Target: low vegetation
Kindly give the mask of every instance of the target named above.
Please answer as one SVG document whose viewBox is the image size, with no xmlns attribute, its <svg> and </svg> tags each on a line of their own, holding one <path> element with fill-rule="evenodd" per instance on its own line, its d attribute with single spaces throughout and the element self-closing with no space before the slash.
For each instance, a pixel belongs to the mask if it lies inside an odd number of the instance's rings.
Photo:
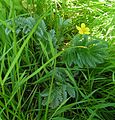
<svg viewBox="0 0 115 120">
<path fill-rule="evenodd" d="M 115 9 L 115 0 L 1 0 L 0 3 L 0 120 L 114 120 L 115 118 L 115 17 L 114 13 Z"/>
</svg>

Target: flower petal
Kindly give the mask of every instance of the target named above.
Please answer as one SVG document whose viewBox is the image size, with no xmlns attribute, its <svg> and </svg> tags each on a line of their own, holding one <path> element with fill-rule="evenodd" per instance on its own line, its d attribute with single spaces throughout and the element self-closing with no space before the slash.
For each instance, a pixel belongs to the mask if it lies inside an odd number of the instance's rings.
<svg viewBox="0 0 115 120">
<path fill-rule="evenodd" d="M 78 26 L 76 26 L 77 30 L 81 30 L 82 29 Z"/>
<path fill-rule="evenodd" d="M 91 32 L 88 31 L 84 32 L 84 34 L 91 34 L 89 33 Z"/>
<path fill-rule="evenodd" d="M 79 34 L 83 34 L 85 33 L 81 30 L 83 29 L 79 30 Z"/>
<path fill-rule="evenodd" d="M 87 26 L 85 29 L 86 31 L 90 31 L 90 30 Z"/>
<path fill-rule="evenodd" d="M 85 23 L 82 23 L 81 26 L 81 28 L 85 28 L 86 24 L 85 26 Z"/>
</svg>

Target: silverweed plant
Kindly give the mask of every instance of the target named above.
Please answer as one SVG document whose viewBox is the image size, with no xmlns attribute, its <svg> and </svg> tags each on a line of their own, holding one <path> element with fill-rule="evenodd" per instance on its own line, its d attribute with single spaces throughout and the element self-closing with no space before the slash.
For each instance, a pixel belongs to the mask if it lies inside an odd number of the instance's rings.
<svg viewBox="0 0 115 120">
<path fill-rule="evenodd" d="M 115 116 L 115 42 L 114 37 L 115 39 L 115 15 L 114 17 L 115 2 L 111 0 L 45 0 L 5 0 L 0 2 L 0 120 L 114 120 Z"/>
</svg>

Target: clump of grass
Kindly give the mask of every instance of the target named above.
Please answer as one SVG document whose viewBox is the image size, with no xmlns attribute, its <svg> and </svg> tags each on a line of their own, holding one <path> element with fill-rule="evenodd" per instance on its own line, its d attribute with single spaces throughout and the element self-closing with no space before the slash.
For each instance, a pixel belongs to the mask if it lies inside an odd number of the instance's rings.
<svg viewBox="0 0 115 120">
<path fill-rule="evenodd" d="M 3 120 L 57 120 L 90 120 L 94 119 L 105 120 L 113 120 L 115 115 L 115 101 L 114 97 L 115 85 L 115 57 L 114 52 L 115 46 L 114 35 L 115 37 L 114 28 L 114 13 L 115 1 L 96 1 L 89 0 L 85 1 L 61 0 L 41 0 L 29 0 L 11 1 L 7 0 L 5 1 L 0 1 L 0 77 L 0 119 Z M 89 28 L 82 27 L 77 30 L 81 23 L 85 23 Z M 89 30 L 86 32 L 83 30 Z M 90 30 L 90 35 L 88 35 Z"/>
</svg>

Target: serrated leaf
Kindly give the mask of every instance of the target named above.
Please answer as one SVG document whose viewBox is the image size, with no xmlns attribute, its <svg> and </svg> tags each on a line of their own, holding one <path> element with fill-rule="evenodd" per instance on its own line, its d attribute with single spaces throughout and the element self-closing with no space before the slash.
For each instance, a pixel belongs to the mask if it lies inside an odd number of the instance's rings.
<svg viewBox="0 0 115 120">
<path fill-rule="evenodd" d="M 96 40 L 91 40 L 89 41 L 87 37 L 83 39 L 78 36 L 75 36 L 71 42 L 69 48 L 68 47 L 63 56 L 63 58 L 66 64 L 68 64 L 70 67 L 72 64 L 77 65 L 79 65 L 77 66 L 81 68 L 86 67 L 96 67 L 97 64 L 103 63 L 105 58 L 107 54 L 107 43 L 104 42 L 106 41 Z"/>
<path fill-rule="evenodd" d="M 51 98 L 49 102 L 49 106 L 52 108 L 56 108 L 58 106 L 66 99 L 67 99 L 67 93 L 65 88 L 61 86 L 57 86 L 59 87 L 56 87 L 52 89 Z M 46 89 L 41 93 L 42 98 L 43 96 L 44 98 L 42 102 L 43 105 L 46 105 L 47 104 L 48 94 L 49 96 L 49 91 L 50 90 Z"/>
<path fill-rule="evenodd" d="M 75 98 L 75 91 L 73 87 L 73 86 L 68 83 L 66 87 L 68 89 L 66 89 L 70 97 Z"/>
</svg>

